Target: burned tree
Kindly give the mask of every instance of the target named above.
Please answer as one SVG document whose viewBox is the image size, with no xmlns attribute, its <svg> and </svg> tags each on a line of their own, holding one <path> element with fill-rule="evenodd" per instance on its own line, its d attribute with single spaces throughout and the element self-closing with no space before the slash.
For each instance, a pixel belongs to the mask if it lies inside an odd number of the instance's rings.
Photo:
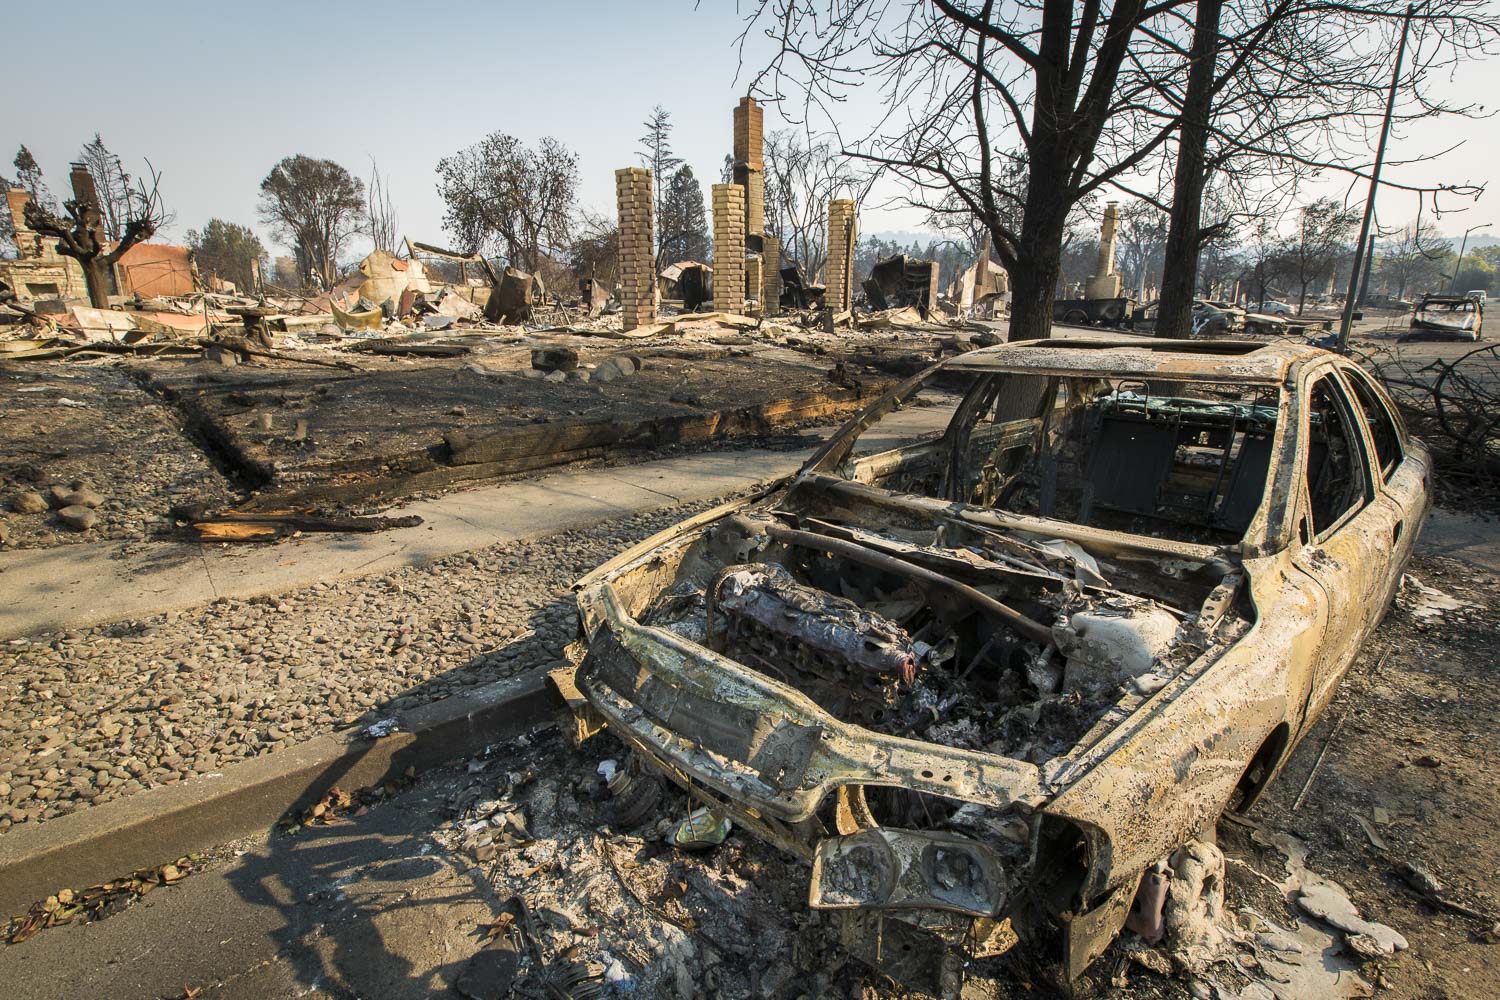
<svg viewBox="0 0 1500 1000">
<path fill-rule="evenodd" d="M 27 146 L 20 145 L 13 161 L 13 165 L 17 172 L 16 183 L 28 191 L 31 201 L 50 212 L 56 213 L 57 209 L 53 198 L 43 178 L 43 172 Z"/>
<path fill-rule="evenodd" d="M 91 305 L 97 308 L 107 308 L 113 267 L 130 248 L 150 238 L 167 220 L 158 192 L 159 176 L 147 163 L 151 184 L 149 189 L 142 179 L 131 192 L 125 210 L 124 226 L 117 241 L 109 240 L 92 174 L 84 163 L 71 164 L 70 181 L 74 197 L 64 202 L 65 217 L 60 217 L 32 200 L 25 207 L 25 224 L 43 237 L 57 239 L 57 253 L 76 259 L 83 271 Z"/>
<path fill-rule="evenodd" d="M 1135 112 L 1139 92 L 1116 86 L 1148 28 L 1186 5 L 1186 0 L 1122 0 L 1107 8 L 1099 2 L 1029 4 L 946 0 L 896 9 L 872 0 L 854 0 L 830 15 L 810 0 L 756 4 L 747 31 L 759 24 L 778 47 L 778 54 L 756 82 L 770 90 L 799 89 L 813 106 L 824 108 L 866 82 L 879 83 L 888 111 L 881 123 L 862 137 L 843 141 L 843 153 L 873 165 L 906 183 L 911 204 L 932 210 L 949 197 L 983 221 L 1012 283 L 1011 339 L 1048 337 L 1064 235 L 1072 208 L 1094 192 L 1140 166 L 1169 138 L 1174 122 L 1132 134 L 1118 126 Z M 1020 192 L 1000 184 L 1009 173 L 1025 177 Z"/>
<path fill-rule="evenodd" d="M 337 278 L 337 257 L 344 243 L 361 228 L 365 218 L 365 200 L 363 183 L 339 164 L 298 154 L 282 159 L 261 183 L 260 216 L 282 242 L 293 248 L 302 279 L 307 283 L 315 280 L 325 288 L 332 286 Z"/>
<path fill-rule="evenodd" d="M 1279 242 L 1279 254 L 1286 276 L 1298 286 L 1297 313 L 1303 312 L 1309 290 L 1313 285 L 1331 280 L 1346 254 L 1358 220 L 1357 214 L 1332 199 L 1324 198 L 1304 206 L 1298 211 L 1294 230 Z"/>
<path fill-rule="evenodd" d="M 1404 0 L 1386 0 L 1351 6 L 1301 0 L 1243 3 L 1204 0 L 1196 5 L 1193 23 L 1179 15 L 1175 29 L 1154 34 L 1158 50 L 1138 63 L 1128 82 L 1149 92 L 1157 113 L 1178 118 L 1174 160 L 1169 158 L 1171 223 L 1165 253 L 1172 265 L 1164 274 L 1156 335 L 1168 338 L 1188 335 L 1200 255 L 1234 222 L 1286 210 L 1302 179 L 1332 170 L 1367 179 L 1370 142 L 1384 109 L 1391 58 L 1404 18 L 1411 15 L 1422 42 L 1403 81 L 1393 119 L 1401 123 L 1442 115 L 1472 115 L 1479 106 L 1441 102 L 1430 94 L 1432 71 L 1489 51 L 1496 39 L 1496 23 L 1479 0 L 1437 0 L 1412 10 Z M 1479 189 L 1470 185 L 1441 185 L 1421 191 L 1475 194 Z M 1205 220 L 1205 195 L 1215 194 L 1220 210 Z"/>
<path fill-rule="evenodd" d="M 110 240 L 120 240 L 132 207 L 132 188 L 130 174 L 124 170 L 120 157 L 106 148 L 98 132 L 80 151 L 79 162 L 84 164 L 93 178 L 107 235 Z"/>
<path fill-rule="evenodd" d="M 826 228 L 828 203 L 837 198 L 854 196 L 857 180 L 851 167 L 826 140 L 805 141 L 795 130 L 779 130 L 766 136 L 764 144 L 765 184 L 765 229 L 780 239 L 782 257 L 798 262 L 809 276 L 816 274 L 822 269 L 826 252 Z"/>
<path fill-rule="evenodd" d="M 1426 290 L 1439 288 L 1454 258 L 1453 248 L 1436 227 L 1419 221 L 1400 230 L 1374 265 L 1377 274 L 1396 300 L 1404 299 L 1408 291 Z"/>
<path fill-rule="evenodd" d="M 438 190 L 446 204 L 444 226 L 467 251 L 487 254 L 503 253 L 509 265 L 535 274 L 544 256 L 561 255 L 568 247 L 578 182 L 577 156 L 554 138 L 543 137 L 534 148 L 527 148 L 516 138 L 496 131 L 475 145 L 438 161 Z"/>
<path fill-rule="evenodd" d="M 375 160 L 371 156 L 371 177 L 366 189 L 366 233 L 370 238 L 375 249 L 381 250 L 393 255 L 398 253 L 399 231 L 399 216 L 390 197 L 386 178 L 381 175 Z"/>
</svg>

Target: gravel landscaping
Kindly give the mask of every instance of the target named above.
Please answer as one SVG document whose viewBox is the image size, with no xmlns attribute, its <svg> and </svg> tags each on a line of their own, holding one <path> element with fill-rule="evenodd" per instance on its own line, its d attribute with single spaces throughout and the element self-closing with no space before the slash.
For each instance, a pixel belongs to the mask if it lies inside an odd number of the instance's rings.
<svg viewBox="0 0 1500 1000">
<path fill-rule="evenodd" d="M 0 828 L 61 815 L 153 786 L 171 783 L 350 725 L 367 724 L 389 711 L 404 709 L 555 661 L 577 630 L 571 581 L 634 542 L 720 501 L 674 506 L 540 539 L 509 543 L 447 557 L 422 567 L 354 580 L 322 583 L 274 597 L 218 601 L 194 611 L 13 640 L 0 647 Z"/>
</svg>

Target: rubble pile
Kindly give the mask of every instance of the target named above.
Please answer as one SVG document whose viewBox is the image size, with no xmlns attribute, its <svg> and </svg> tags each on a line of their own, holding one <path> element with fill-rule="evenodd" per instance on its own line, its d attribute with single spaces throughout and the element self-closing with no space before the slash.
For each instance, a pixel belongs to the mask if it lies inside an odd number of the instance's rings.
<svg viewBox="0 0 1500 1000">
<path fill-rule="evenodd" d="M 459 982 L 486 996 L 544 995 L 546 984 L 587 983 L 601 995 L 678 996 L 824 996 L 875 978 L 841 952 L 827 919 L 807 909 L 794 870 L 805 866 L 731 830 L 722 844 L 691 849 L 672 846 L 673 835 L 693 808 L 683 793 L 663 792 L 653 807 L 636 816 L 624 816 L 608 780 L 626 759 L 624 748 L 612 740 L 595 740 L 575 752 L 551 729 L 468 764 L 468 778 L 447 803 L 452 818 L 432 835 L 445 849 L 473 860 L 505 906 L 487 948 L 474 957 Z M 497 948 L 509 958 L 498 980 L 490 952 Z"/>
</svg>

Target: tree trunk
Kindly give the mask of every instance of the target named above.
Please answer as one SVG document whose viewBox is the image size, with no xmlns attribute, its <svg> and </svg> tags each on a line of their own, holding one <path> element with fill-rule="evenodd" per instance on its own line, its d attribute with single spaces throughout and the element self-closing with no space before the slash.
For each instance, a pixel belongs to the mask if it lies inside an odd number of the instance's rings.
<svg viewBox="0 0 1500 1000">
<path fill-rule="evenodd" d="M 1050 261 L 1026 256 L 1020 257 L 1009 271 L 1012 293 L 1008 341 L 1014 341 L 1049 338 L 1053 319 L 1053 303 L 1060 266 L 1059 256 L 1055 252 Z"/>
<path fill-rule="evenodd" d="M 97 256 L 80 262 L 84 275 L 91 307 L 105 309 L 109 307 L 110 282 L 109 277 L 109 264 L 101 257 Z"/>
<path fill-rule="evenodd" d="M 1188 339 L 1192 330 L 1192 308 L 1197 281 L 1201 234 L 1202 199 L 1207 179 L 1205 162 L 1222 0 L 1199 0 L 1196 6 L 1196 22 L 1190 53 L 1191 60 L 1178 141 L 1178 157 L 1174 173 L 1173 200 L 1164 257 L 1164 266 L 1155 336 L 1168 339 Z"/>
</svg>

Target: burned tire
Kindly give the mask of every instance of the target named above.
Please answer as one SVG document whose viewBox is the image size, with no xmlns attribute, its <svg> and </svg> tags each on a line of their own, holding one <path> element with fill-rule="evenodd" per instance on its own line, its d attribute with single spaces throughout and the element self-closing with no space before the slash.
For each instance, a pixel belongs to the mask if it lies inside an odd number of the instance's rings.
<svg viewBox="0 0 1500 1000">
<path fill-rule="evenodd" d="M 1101 312 L 1102 319 L 1108 322 L 1113 323 L 1120 321 L 1123 317 L 1124 313 L 1123 307 L 1118 303 L 1111 303 L 1103 308 Z"/>
<path fill-rule="evenodd" d="M 1088 316 L 1082 309 L 1071 309 L 1064 313 L 1062 320 L 1065 323 L 1080 325 L 1088 325 Z"/>
</svg>

